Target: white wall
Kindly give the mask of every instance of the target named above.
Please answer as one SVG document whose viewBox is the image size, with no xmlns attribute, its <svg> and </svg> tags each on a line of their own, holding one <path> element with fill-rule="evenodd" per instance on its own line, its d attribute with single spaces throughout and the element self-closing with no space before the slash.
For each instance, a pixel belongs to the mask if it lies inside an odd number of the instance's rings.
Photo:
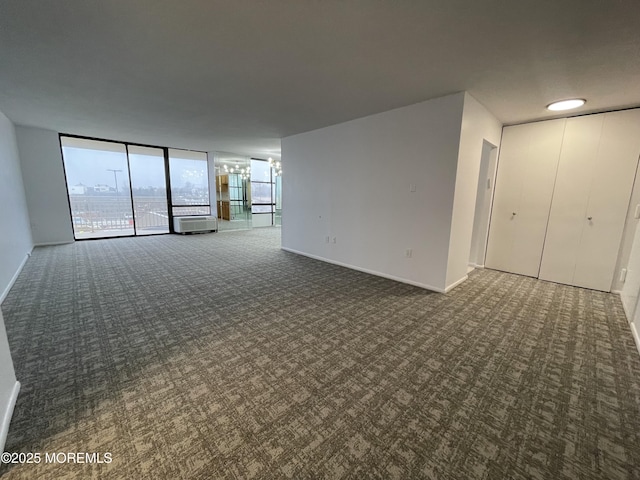
<svg viewBox="0 0 640 480">
<path fill-rule="evenodd" d="M 631 324 L 630 325 L 638 351 L 640 352 L 640 275 L 640 220 L 634 220 L 633 225 L 635 229 L 628 262 L 625 266 L 627 270 L 626 282 L 624 282 L 621 293 L 621 299 L 627 318 Z M 630 223 L 626 227 L 631 228 Z"/>
<path fill-rule="evenodd" d="M 612 285 L 612 292 L 620 292 L 624 287 L 626 282 L 620 281 L 620 274 L 622 269 L 627 267 L 627 265 L 630 260 L 630 255 L 636 234 L 636 230 L 639 220 L 635 218 L 635 212 L 636 206 L 640 205 L 640 169 L 637 168 L 634 185 L 627 214 L 619 255 L 617 262 Z"/>
<path fill-rule="evenodd" d="M 12 415 L 19 391 L 20 385 L 16 378 L 12 360 L 10 353 L 2 312 L 0 310 L 0 452 L 4 452 L 4 447 Z"/>
<path fill-rule="evenodd" d="M 16 135 L 27 203 L 30 219 L 32 235 L 34 244 L 39 245 L 69 243 L 74 241 L 60 146 L 58 132 L 32 127 L 16 126 Z"/>
<path fill-rule="evenodd" d="M 640 293 L 640 222 L 636 220 L 634 224 L 636 228 L 630 252 L 628 264 L 624 266 L 627 269 L 626 280 L 623 284 L 622 290 L 620 295 L 625 312 L 629 321 L 633 320 Z"/>
<path fill-rule="evenodd" d="M 502 125 L 488 110 L 469 94 L 465 92 L 461 132 L 455 184 L 455 196 L 453 205 L 451 235 L 448 254 L 448 261 L 446 282 L 447 290 L 466 278 L 472 239 L 477 192 L 483 145 L 485 140 L 496 147 L 500 144 L 502 129 Z"/>
<path fill-rule="evenodd" d="M 8 118 L 0 112 L 0 172 L 0 223 L 2 230 L 0 237 L 0 304 L 5 297 L 31 251 L 33 246 L 30 229 L 28 211 L 25 196 L 14 127 Z"/>
<path fill-rule="evenodd" d="M 0 240 L 0 304 L 5 297 L 32 249 L 32 244 L 29 221 L 20 168 L 14 126 L 5 115 L 0 112 L 0 190 L 0 225 L 2 225 L 2 234 Z M 16 379 L 3 320 L 2 313 L 0 312 L 0 451 L 3 450 L 13 410 L 19 389 L 19 384 Z"/>
<path fill-rule="evenodd" d="M 448 254 L 461 127 L 465 94 L 459 93 L 282 139 L 282 157 L 286 167 L 283 183 L 282 245 L 285 249 L 440 291 L 446 288 Z M 463 259 L 465 266 L 468 260 L 472 217 L 469 226 L 469 237 Z M 471 196 L 475 202 L 476 173 Z M 412 258 L 405 258 L 406 249 L 412 249 Z M 465 146 L 473 140 L 465 140 Z"/>
<path fill-rule="evenodd" d="M 636 172 L 635 181 L 627 215 L 620 252 L 613 280 L 612 291 L 619 291 L 624 309 L 632 329 L 638 349 L 640 350 L 640 310 L 637 303 L 640 298 L 640 219 L 635 218 L 636 207 L 640 204 L 640 168 Z M 620 272 L 623 268 L 627 270 L 625 282 L 620 281 Z"/>
</svg>

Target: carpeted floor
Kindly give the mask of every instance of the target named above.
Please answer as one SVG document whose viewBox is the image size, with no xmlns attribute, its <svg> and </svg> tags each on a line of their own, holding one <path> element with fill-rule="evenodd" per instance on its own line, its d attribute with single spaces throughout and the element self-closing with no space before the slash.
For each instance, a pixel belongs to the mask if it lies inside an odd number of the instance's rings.
<svg viewBox="0 0 640 480">
<path fill-rule="evenodd" d="M 244 478 L 525 479 L 640 479 L 640 360 L 617 296 L 491 271 L 480 271 L 446 296 L 280 251 L 278 228 L 245 232 L 103 240 L 36 249 L 2 307 L 17 375 L 22 386 L 5 449 L 10 452 L 41 452 L 41 463 L 3 467 L 3 479 L 175 479 Z M 44 454 L 59 453 L 110 453 L 111 463 L 46 463 Z"/>
</svg>

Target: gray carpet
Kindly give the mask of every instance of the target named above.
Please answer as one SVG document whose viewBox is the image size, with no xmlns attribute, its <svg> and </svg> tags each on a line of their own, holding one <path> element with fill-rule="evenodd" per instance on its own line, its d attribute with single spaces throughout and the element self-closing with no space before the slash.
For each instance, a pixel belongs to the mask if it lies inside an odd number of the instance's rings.
<svg viewBox="0 0 640 480">
<path fill-rule="evenodd" d="M 3 479 L 68 478 L 143 479 L 214 478 L 555 479 L 640 479 L 640 361 L 617 296 L 491 271 L 481 271 L 445 296 L 280 251 L 278 230 L 103 240 L 36 249 L 2 307 L 17 374 L 22 386 L 5 450 L 13 452 L 79 452 L 111 454 L 112 463 L 44 463 L 3 467 Z"/>
</svg>

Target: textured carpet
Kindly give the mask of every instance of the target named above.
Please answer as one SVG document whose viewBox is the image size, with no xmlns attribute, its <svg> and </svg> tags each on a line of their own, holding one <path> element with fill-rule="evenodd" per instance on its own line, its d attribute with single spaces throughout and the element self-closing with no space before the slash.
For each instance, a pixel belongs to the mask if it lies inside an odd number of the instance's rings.
<svg viewBox="0 0 640 480">
<path fill-rule="evenodd" d="M 479 271 L 446 296 L 279 251 L 279 229 L 245 232 L 103 240 L 36 249 L 2 307 L 17 374 L 22 386 L 5 449 L 10 452 L 111 454 L 112 463 L 44 463 L 4 466 L 3 479 L 68 478 L 143 479 L 214 478 L 555 479 L 640 479 L 640 362 L 618 296 L 492 271 Z"/>
</svg>

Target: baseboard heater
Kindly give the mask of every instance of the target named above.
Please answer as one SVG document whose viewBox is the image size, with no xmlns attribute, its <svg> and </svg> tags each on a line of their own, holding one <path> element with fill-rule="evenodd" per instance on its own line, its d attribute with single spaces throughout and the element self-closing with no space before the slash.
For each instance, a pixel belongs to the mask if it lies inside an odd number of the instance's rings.
<svg viewBox="0 0 640 480">
<path fill-rule="evenodd" d="M 186 217 L 174 217 L 174 232 L 183 234 L 190 233 L 200 233 L 217 231 L 217 218 L 212 216 L 190 216 Z"/>
</svg>

